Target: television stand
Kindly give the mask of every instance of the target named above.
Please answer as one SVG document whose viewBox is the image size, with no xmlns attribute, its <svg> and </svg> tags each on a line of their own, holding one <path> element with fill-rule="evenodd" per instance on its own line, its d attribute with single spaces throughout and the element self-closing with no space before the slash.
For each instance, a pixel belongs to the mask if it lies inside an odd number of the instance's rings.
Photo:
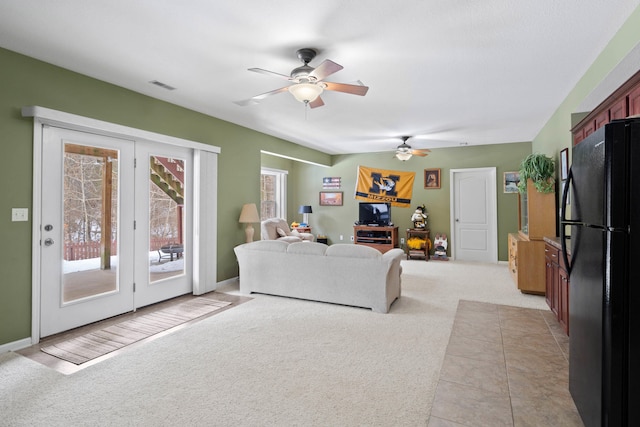
<svg viewBox="0 0 640 427">
<path fill-rule="evenodd" d="M 372 247 L 384 253 L 391 249 L 398 247 L 398 226 L 364 225 L 354 225 L 354 243 Z"/>
</svg>

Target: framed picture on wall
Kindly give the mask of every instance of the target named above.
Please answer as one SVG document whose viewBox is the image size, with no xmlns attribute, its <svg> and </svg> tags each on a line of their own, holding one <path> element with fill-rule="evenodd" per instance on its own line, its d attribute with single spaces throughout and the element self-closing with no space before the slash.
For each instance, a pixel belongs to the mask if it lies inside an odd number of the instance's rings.
<svg viewBox="0 0 640 427">
<path fill-rule="evenodd" d="M 519 172 L 514 171 L 510 172 L 504 172 L 504 193 L 518 193 L 518 184 L 520 181 Z"/>
<path fill-rule="evenodd" d="M 560 161 L 561 165 L 560 170 L 560 176 L 562 181 L 566 180 L 568 177 L 569 166 L 568 155 L 568 148 L 566 148 L 560 151 Z"/>
<path fill-rule="evenodd" d="M 439 167 L 438 169 L 424 169 L 424 189 L 441 189 L 441 176 Z"/>
<path fill-rule="evenodd" d="M 338 192 L 320 191 L 319 206 L 343 206 L 343 192 Z"/>
</svg>

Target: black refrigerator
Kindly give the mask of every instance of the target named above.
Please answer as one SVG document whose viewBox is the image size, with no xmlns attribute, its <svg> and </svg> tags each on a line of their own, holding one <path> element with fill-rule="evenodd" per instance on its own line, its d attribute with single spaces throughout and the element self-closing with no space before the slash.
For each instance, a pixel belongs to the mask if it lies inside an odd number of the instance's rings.
<svg viewBox="0 0 640 427">
<path fill-rule="evenodd" d="M 585 426 L 640 426 L 640 185 L 640 118 L 611 121 L 574 147 L 568 181 L 562 194 L 561 215 L 561 237 L 564 245 L 571 243 L 569 302 L 569 389 Z M 566 218 L 568 210 L 567 198 L 570 198 L 570 218 Z"/>
</svg>

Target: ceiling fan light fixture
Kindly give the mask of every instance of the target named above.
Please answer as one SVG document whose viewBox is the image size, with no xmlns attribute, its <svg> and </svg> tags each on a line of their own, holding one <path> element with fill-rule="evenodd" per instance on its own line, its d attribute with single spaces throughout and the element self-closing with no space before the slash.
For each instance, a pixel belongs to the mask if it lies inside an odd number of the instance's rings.
<svg viewBox="0 0 640 427">
<path fill-rule="evenodd" d="M 300 83 L 290 86 L 287 90 L 299 101 L 305 103 L 309 103 L 314 101 L 322 94 L 323 90 L 322 86 L 315 84 L 309 83 L 303 82 L 305 83 Z"/>
<path fill-rule="evenodd" d="M 405 151 L 399 151 L 401 150 L 397 151 L 395 157 L 402 161 L 406 161 L 410 159 L 412 156 L 411 152 Z"/>
</svg>

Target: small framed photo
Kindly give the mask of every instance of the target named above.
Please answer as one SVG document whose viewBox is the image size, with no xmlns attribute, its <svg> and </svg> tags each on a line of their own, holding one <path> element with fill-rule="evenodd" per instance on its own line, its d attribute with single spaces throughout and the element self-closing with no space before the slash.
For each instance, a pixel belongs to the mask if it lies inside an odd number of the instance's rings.
<svg viewBox="0 0 640 427">
<path fill-rule="evenodd" d="M 441 189 L 441 175 L 439 167 L 438 169 L 424 169 L 424 189 Z"/>
<path fill-rule="evenodd" d="M 504 193 L 518 193 L 518 185 L 520 181 L 519 172 L 511 171 L 513 172 L 504 172 Z"/>
<path fill-rule="evenodd" d="M 569 166 L 568 153 L 568 148 L 564 148 L 566 149 L 561 150 L 560 155 L 561 164 L 560 171 L 560 176 L 562 181 L 566 180 L 568 177 Z"/>
<path fill-rule="evenodd" d="M 319 194 L 319 206 L 343 206 L 343 191 L 337 192 L 321 191 Z"/>
</svg>

